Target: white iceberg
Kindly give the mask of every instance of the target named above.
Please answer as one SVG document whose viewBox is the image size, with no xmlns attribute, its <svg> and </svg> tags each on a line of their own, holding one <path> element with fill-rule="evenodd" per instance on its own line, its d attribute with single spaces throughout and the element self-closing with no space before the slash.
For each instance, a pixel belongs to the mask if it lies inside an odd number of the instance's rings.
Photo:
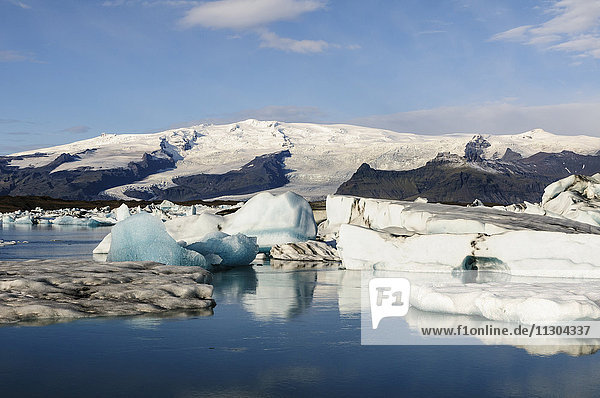
<svg viewBox="0 0 600 398">
<path fill-rule="evenodd" d="M 550 215 L 563 217 L 596 226 L 600 226 L 600 173 L 590 177 L 578 175 L 572 175 L 551 184 L 544 190 L 541 207 Z"/>
<path fill-rule="evenodd" d="M 112 239 L 112 233 L 108 233 L 93 251 L 93 254 L 107 254 L 110 250 Z"/>
<path fill-rule="evenodd" d="M 548 231 L 511 231 L 496 235 L 474 234 L 439 234 L 404 236 L 398 236 L 385 232 L 348 224 L 343 224 L 340 229 L 338 247 L 343 266 L 347 269 L 370 270 L 368 269 L 414 272 L 451 272 L 456 269 L 476 269 L 522 276 L 581 278 L 600 278 L 600 259 L 597 255 L 600 250 L 600 235 L 590 234 L 565 233 Z"/>
<path fill-rule="evenodd" d="M 117 208 L 115 212 L 117 221 L 121 221 L 124 220 L 130 216 L 130 211 L 128 206 L 124 203 L 118 208 Z"/>
<path fill-rule="evenodd" d="M 476 234 L 481 233 L 491 235 L 509 231 L 526 230 L 563 232 L 600 233 L 599 227 L 561 218 L 555 218 L 533 214 L 514 213 L 486 207 L 465 207 L 432 203 L 419 203 L 389 200 L 364 198 L 336 195 L 329 195 L 326 202 L 328 220 L 319 227 L 320 233 L 328 237 L 335 237 L 341 224 L 351 224 L 402 235 L 417 234 Z"/>
<path fill-rule="evenodd" d="M 301 196 L 291 192 L 287 192 L 277 195 L 266 192 L 262 192 L 256 195 L 249 200 L 235 213 L 225 216 L 226 221 L 223 227 L 223 232 L 233 235 L 239 233 L 257 238 L 258 245 L 264 250 L 278 244 L 307 241 L 315 238 L 317 229 L 312 210 L 309 203 Z"/>
<path fill-rule="evenodd" d="M 200 266 L 206 268 L 210 265 L 202 255 L 196 252 L 184 249 L 168 234 L 162 222 L 154 216 L 147 214 L 137 214 L 117 223 L 111 230 L 111 244 L 108 254 L 107 261 L 111 262 L 118 261 L 153 261 L 170 265 Z"/>
<path fill-rule="evenodd" d="M 33 220 L 31 216 L 32 215 L 27 214 L 22 216 L 21 216 L 14 219 L 14 223 L 17 224 L 24 224 L 29 225 L 33 224 Z"/>
</svg>

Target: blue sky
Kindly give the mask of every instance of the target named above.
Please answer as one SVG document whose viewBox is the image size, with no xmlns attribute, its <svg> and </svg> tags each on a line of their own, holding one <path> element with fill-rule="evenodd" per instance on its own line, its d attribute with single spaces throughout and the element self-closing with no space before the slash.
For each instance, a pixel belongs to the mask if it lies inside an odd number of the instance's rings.
<svg viewBox="0 0 600 398">
<path fill-rule="evenodd" d="M 88 138 L 104 132 L 150 132 L 202 122 L 226 122 L 250 118 L 290 121 L 345 122 L 426 134 L 458 132 L 515 133 L 538 127 L 555 133 L 600 135 L 600 1 L 591 0 L 530 1 L 460 0 L 435 1 L 419 0 L 231 0 L 209 1 L 175 0 L 0 0 L 0 154 Z"/>
</svg>

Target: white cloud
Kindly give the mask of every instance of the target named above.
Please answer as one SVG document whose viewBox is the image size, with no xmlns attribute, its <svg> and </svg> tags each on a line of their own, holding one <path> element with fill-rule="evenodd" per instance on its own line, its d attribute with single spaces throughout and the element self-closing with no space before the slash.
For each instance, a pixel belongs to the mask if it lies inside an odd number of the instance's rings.
<svg viewBox="0 0 600 398">
<path fill-rule="evenodd" d="M 33 54 L 24 52 L 9 50 L 0 50 L 0 62 L 25 62 L 42 63 L 37 60 Z"/>
<path fill-rule="evenodd" d="M 189 10 L 181 21 L 184 26 L 201 26 L 206 28 L 223 29 L 245 29 L 263 26 L 273 22 L 293 19 L 305 13 L 314 11 L 325 7 L 325 2 L 317 0 L 219 0 L 201 4 Z"/>
<path fill-rule="evenodd" d="M 332 45 L 322 40 L 295 40 L 293 39 L 280 37 L 273 32 L 265 30 L 260 32 L 260 41 L 261 39 L 260 47 L 277 49 L 289 52 L 302 53 L 318 53 L 323 51 Z"/>
<path fill-rule="evenodd" d="M 17 0 L 8 0 L 8 2 L 23 9 L 31 9 L 31 6 L 30 6 L 26 4 L 21 1 Z"/>
<path fill-rule="evenodd" d="M 304 54 L 313 53 L 319 53 L 329 48 L 340 48 L 341 46 L 321 40 L 296 39 L 281 37 L 271 30 L 267 29 L 268 25 L 275 22 L 291 20 L 307 13 L 322 9 L 326 6 L 326 0 L 218 0 L 202 3 L 190 9 L 180 21 L 181 26 L 188 27 L 199 26 L 211 29 L 228 29 L 236 31 L 249 31 L 258 35 L 260 42 L 260 47 Z M 358 47 L 351 46 L 350 50 Z"/>
<path fill-rule="evenodd" d="M 521 26 L 493 35 L 492 40 L 514 41 L 529 45 L 537 45 L 548 49 L 573 53 L 578 56 L 591 57 L 600 59 L 600 0 L 561 0 L 552 2 L 546 11 L 554 16 L 543 24 Z"/>
<path fill-rule="evenodd" d="M 397 131 L 430 134 L 461 132 L 478 133 L 515 133 L 537 128 L 542 128 L 550 132 L 570 135 L 583 134 L 600 136 L 600 126 L 597 115 L 600 114 L 600 103 L 576 103 L 541 106 L 522 106 L 506 103 L 488 105 L 443 107 L 383 115 L 377 115 L 359 118 L 350 121 L 351 123 Z"/>
</svg>

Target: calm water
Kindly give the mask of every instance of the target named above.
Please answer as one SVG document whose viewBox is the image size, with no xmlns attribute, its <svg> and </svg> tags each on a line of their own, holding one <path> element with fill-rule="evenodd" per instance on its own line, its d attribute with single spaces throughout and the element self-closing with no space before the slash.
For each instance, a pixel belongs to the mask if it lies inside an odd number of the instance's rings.
<svg viewBox="0 0 600 398">
<path fill-rule="evenodd" d="M 359 278 L 355 273 L 336 270 L 285 270 L 269 266 L 254 266 L 217 274 L 214 279 L 216 306 L 213 316 L 171 314 L 163 318 L 143 318 L 94 319 L 44 326 L 0 326 L 0 389 L 2 397 L 23 396 L 151 396 L 184 397 L 211 396 L 371 396 L 375 395 L 420 396 L 540 396 L 598 396 L 600 392 L 600 355 L 573 357 L 563 354 L 544 357 L 530 354 L 520 348 L 505 346 L 360 346 L 360 303 Z M 1 259 L 53 257 L 61 253 L 71 256 L 86 256 L 108 230 L 39 230 L 23 229 L 0 229 L 0 238 L 7 240 L 29 240 L 29 244 L 0 248 Z"/>
</svg>

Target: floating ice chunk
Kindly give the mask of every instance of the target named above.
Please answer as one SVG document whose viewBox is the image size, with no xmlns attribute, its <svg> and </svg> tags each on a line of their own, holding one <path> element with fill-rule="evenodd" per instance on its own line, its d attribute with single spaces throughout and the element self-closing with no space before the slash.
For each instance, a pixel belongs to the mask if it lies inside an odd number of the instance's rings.
<svg viewBox="0 0 600 398">
<path fill-rule="evenodd" d="M 59 225 L 70 225 L 81 226 L 94 227 L 103 226 L 114 225 L 114 219 L 107 218 L 103 219 L 95 217 L 89 218 L 79 218 L 67 215 L 63 216 L 60 216 L 51 221 L 52 224 Z"/>
<path fill-rule="evenodd" d="M 600 173 L 590 177 L 578 175 L 573 175 L 555 182 L 546 187 L 542 200 L 542 206 L 547 215 L 555 217 L 563 217 L 596 226 L 600 226 Z"/>
<path fill-rule="evenodd" d="M 179 206 L 170 201 L 166 200 L 163 200 L 158 206 L 161 210 L 166 211 L 177 208 L 179 208 Z"/>
<path fill-rule="evenodd" d="M 33 221 L 31 216 L 27 214 L 20 217 L 15 218 L 14 221 L 15 224 L 27 224 L 29 225 L 33 224 Z"/>
<path fill-rule="evenodd" d="M 204 236 L 221 230 L 225 220 L 222 216 L 220 216 L 208 213 L 201 213 L 203 214 L 175 218 L 171 220 L 166 221 L 164 225 L 168 233 L 177 241 L 184 241 L 190 244 L 202 240 Z"/>
<path fill-rule="evenodd" d="M 341 261 L 335 248 L 328 245 L 324 242 L 316 241 L 306 241 L 308 242 L 290 243 L 282 245 L 277 245 L 271 248 L 270 255 L 273 259 L 300 261 Z"/>
<path fill-rule="evenodd" d="M 269 248 L 274 245 L 295 242 L 307 241 L 315 238 L 317 230 L 312 210 L 309 203 L 301 196 L 289 191 L 276 196 L 265 191 L 256 195 L 249 200 L 236 212 L 225 217 L 226 221 L 223 227 L 223 232 L 230 234 L 242 233 L 248 236 L 257 237 L 258 245 L 262 248 Z"/>
<path fill-rule="evenodd" d="M 6 214 L 4 215 L 3 215 L 1 220 L 2 222 L 2 224 L 9 224 L 14 223 L 14 217 L 10 215 Z"/>
<path fill-rule="evenodd" d="M 93 251 L 93 254 L 107 254 L 110 250 L 112 238 L 112 233 L 108 233 Z"/>
<path fill-rule="evenodd" d="M 579 278 L 600 278 L 600 259 L 597 254 L 600 250 L 600 235 L 592 234 L 570 234 L 558 232 L 538 231 L 512 231 L 490 236 L 482 234 L 444 234 L 416 235 L 405 237 L 352 225 L 345 224 L 340 227 L 338 247 L 343 266 L 348 269 L 366 270 L 370 269 L 415 272 L 449 272 L 455 269 L 470 269 L 502 272 L 513 275 L 526 276 Z"/>
<path fill-rule="evenodd" d="M 228 265 L 232 266 L 243 265 L 249 265 L 254 259 L 258 252 L 258 247 L 255 237 L 251 237 L 241 234 L 231 235 L 221 232 L 213 232 L 203 237 L 202 240 L 187 246 L 186 248 L 200 253 L 206 256 L 211 254 L 219 256 L 222 260 L 221 265 Z"/>
<path fill-rule="evenodd" d="M 199 253 L 182 248 L 167 232 L 162 222 L 158 219 L 148 214 L 137 214 L 117 223 L 111 230 L 111 246 L 108 254 L 107 261 L 153 261 L 170 265 L 182 265 L 208 267 L 206 259 Z"/>
<path fill-rule="evenodd" d="M 128 206 L 124 203 L 116 210 L 116 217 L 117 221 L 122 221 L 124 220 L 130 216 L 130 211 Z"/>
</svg>

